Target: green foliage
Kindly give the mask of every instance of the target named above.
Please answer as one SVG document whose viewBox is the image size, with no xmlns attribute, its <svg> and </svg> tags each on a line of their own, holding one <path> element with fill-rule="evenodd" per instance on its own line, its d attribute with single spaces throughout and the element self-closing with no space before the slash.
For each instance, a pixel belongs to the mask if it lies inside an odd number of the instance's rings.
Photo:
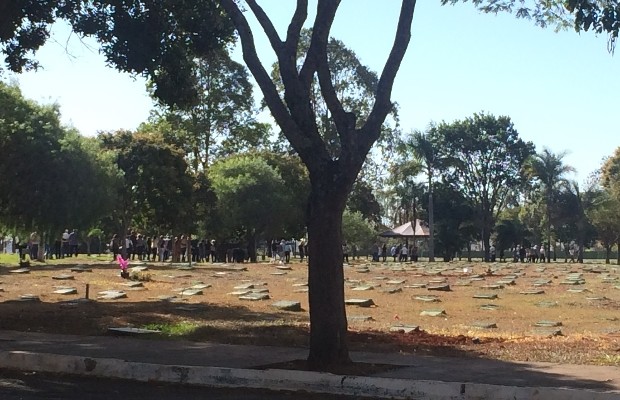
<svg viewBox="0 0 620 400">
<path fill-rule="evenodd" d="M 355 211 L 351 211 L 347 209 L 343 215 L 342 227 L 343 233 L 343 240 L 350 246 L 354 244 L 356 245 L 358 249 L 369 248 L 376 239 L 377 233 L 372 222 L 365 218 L 362 213 Z"/>
<path fill-rule="evenodd" d="M 272 167 L 261 157 L 247 155 L 238 155 L 221 160 L 215 163 L 210 170 L 209 175 L 212 182 L 212 187 L 217 199 L 217 209 L 222 225 L 223 233 L 230 237 L 235 231 L 241 231 L 252 236 L 261 235 L 282 229 L 287 218 L 287 211 L 290 207 L 287 196 L 287 188 L 284 181 L 276 169 Z"/>
<path fill-rule="evenodd" d="M 353 212 L 360 212 L 363 218 L 376 224 L 380 223 L 381 217 L 381 207 L 375 196 L 374 191 L 370 184 L 358 178 L 355 183 L 347 201 L 347 208 Z"/>
<path fill-rule="evenodd" d="M 230 59 L 228 51 L 221 49 L 213 52 L 196 61 L 195 78 L 198 83 L 197 104 L 187 107 L 164 107 L 152 114 L 149 124 L 144 125 L 139 129 L 148 131 L 155 130 L 162 132 L 167 143 L 184 150 L 190 166 L 194 172 L 206 171 L 213 158 L 224 156 L 252 148 L 266 147 L 270 130 L 269 125 L 258 123 L 255 118 L 253 90 L 246 67 Z"/>
<path fill-rule="evenodd" d="M 120 223 L 119 228 L 132 226 L 147 231 L 159 230 L 163 232 L 172 231 L 188 231 L 192 226 L 192 217 L 191 210 L 192 202 L 193 180 L 187 172 L 187 165 L 181 152 L 177 149 L 165 144 L 162 137 L 156 132 L 134 134 L 126 130 L 113 133 L 103 133 L 98 136 L 103 146 L 115 156 L 120 176 L 119 180 L 114 188 L 118 196 L 116 217 Z"/>
<path fill-rule="evenodd" d="M 450 166 L 442 171 L 443 179 L 461 192 L 466 199 L 475 207 L 487 254 L 488 252 L 490 235 L 498 215 L 508 204 L 525 182 L 522 172 L 525 161 L 535 152 L 532 142 L 525 142 L 520 138 L 509 117 L 504 116 L 496 117 L 490 114 L 480 113 L 466 119 L 449 123 L 443 122 L 437 126 L 438 149 L 442 158 L 448 160 Z"/>
<path fill-rule="evenodd" d="M 42 106 L 23 98 L 17 86 L 0 83 L 0 152 L 4 155 L 0 161 L 0 173 L 3 178 L 0 182 L 0 218 L 5 225 L 12 228 L 29 230 L 35 227 L 42 232 L 52 232 L 60 229 L 69 222 L 75 227 L 86 227 L 95 222 L 109 211 L 111 200 L 106 187 L 112 168 L 110 163 L 103 157 L 97 143 L 61 126 L 59 119 L 59 112 L 57 106 Z"/>
</svg>

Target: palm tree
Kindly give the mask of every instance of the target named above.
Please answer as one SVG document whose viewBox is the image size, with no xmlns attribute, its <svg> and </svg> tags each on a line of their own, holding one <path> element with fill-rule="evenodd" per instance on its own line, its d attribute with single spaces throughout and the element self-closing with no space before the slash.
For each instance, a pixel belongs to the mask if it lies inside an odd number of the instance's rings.
<svg viewBox="0 0 620 400">
<path fill-rule="evenodd" d="M 528 161 L 526 165 L 526 172 L 531 179 L 538 185 L 539 189 L 543 192 L 545 201 L 547 225 L 546 229 L 547 233 L 547 262 L 550 262 L 551 231 L 552 229 L 551 212 L 553 204 L 554 195 L 561 187 L 569 182 L 565 177 L 566 174 L 576 171 L 573 167 L 563 163 L 563 159 L 567 153 L 563 152 L 555 154 L 545 147 L 541 153 L 533 155 Z M 554 256 L 555 254 L 555 245 L 554 247 Z"/>
<path fill-rule="evenodd" d="M 426 134 L 419 131 L 413 131 L 410 136 L 405 139 L 399 146 L 399 151 L 406 157 L 411 154 L 414 160 L 421 170 L 425 172 L 427 176 L 428 194 L 429 195 L 428 206 L 429 238 L 429 261 L 434 262 L 434 216 L 433 193 L 433 181 L 435 170 L 437 167 L 438 155 L 434 148 L 434 144 L 432 141 L 432 135 L 434 131 L 434 125 L 431 125 Z"/>
</svg>

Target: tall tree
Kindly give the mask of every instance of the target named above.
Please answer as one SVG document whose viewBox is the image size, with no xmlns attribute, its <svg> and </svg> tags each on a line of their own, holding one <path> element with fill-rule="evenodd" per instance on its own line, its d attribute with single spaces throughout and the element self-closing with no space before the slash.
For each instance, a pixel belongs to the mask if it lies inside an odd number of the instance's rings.
<svg viewBox="0 0 620 400">
<path fill-rule="evenodd" d="M 135 134 L 129 131 L 121 131 L 112 133 L 100 133 L 99 138 L 104 148 L 114 154 L 121 178 L 115 188 L 118 194 L 116 215 L 118 219 L 120 232 L 123 236 L 130 226 L 146 231 L 157 229 L 161 232 L 178 231 L 186 232 L 190 229 L 193 219 L 191 214 L 192 194 L 192 178 L 187 172 L 187 165 L 181 151 L 164 143 L 163 138 L 156 132 Z"/>
<path fill-rule="evenodd" d="M 534 180 L 536 187 L 543 192 L 546 212 L 547 254 L 551 255 L 552 235 L 552 227 L 554 223 L 552 220 L 552 210 L 555 199 L 555 195 L 560 188 L 568 182 L 565 175 L 571 172 L 574 172 L 574 168 L 563 163 L 566 152 L 555 154 L 547 148 L 544 148 L 542 152 L 532 155 L 526 164 L 526 171 L 529 177 Z M 550 262 L 550 257 L 548 257 L 546 262 Z"/>
<path fill-rule="evenodd" d="M 433 191 L 433 181 L 440 162 L 438 153 L 435 149 L 435 144 L 432 137 L 436 129 L 434 124 L 431 124 L 426 134 L 419 131 L 414 131 L 403 140 L 398 146 L 398 150 L 402 157 L 407 158 L 412 157 L 417 161 L 425 175 L 426 173 L 428 197 L 428 207 L 429 239 L 429 261 L 434 261 L 434 214 Z"/>
<path fill-rule="evenodd" d="M 246 68 L 231 59 L 227 49 L 218 49 L 196 61 L 195 78 L 197 85 L 197 99 L 196 104 L 168 107 L 165 104 L 151 116 L 151 123 L 141 128 L 146 130 L 153 129 L 151 125 L 163 132 L 167 142 L 180 149 L 184 149 L 188 159 L 188 163 L 194 172 L 206 171 L 213 157 L 238 152 L 242 150 L 267 145 L 269 129 L 266 124 L 259 123 L 255 120 L 256 112 L 254 105 L 253 88 Z"/>
<path fill-rule="evenodd" d="M 213 188 L 218 200 L 218 209 L 224 227 L 228 230 L 228 237 L 235 231 L 240 231 L 243 235 L 248 244 L 248 256 L 256 263 L 256 239 L 267 233 L 272 226 L 278 224 L 284 225 L 285 215 L 287 210 L 294 208 L 288 201 L 288 192 L 284 181 L 277 171 L 264 160 L 259 157 L 247 155 L 240 155 L 223 159 L 213 165 L 210 171 L 210 177 L 213 184 Z"/>
<path fill-rule="evenodd" d="M 437 126 L 438 148 L 442 157 L 450 160 L 450 167 L 442 171 L 444 179 L 462 192 L 465 197 L 476 209 L 485 252 L 485 260 L 489 260 L 490 237 L 498 216 L 524 182 L 521 172 L 526 159 L 535 152 L 532 142 L 525 142 L 520 138 L 509 117 L 504 116 L 496 117 L 490 114 L 480 113 L 466 119 L 449 123 L 443 122 Z"/>
</svg>

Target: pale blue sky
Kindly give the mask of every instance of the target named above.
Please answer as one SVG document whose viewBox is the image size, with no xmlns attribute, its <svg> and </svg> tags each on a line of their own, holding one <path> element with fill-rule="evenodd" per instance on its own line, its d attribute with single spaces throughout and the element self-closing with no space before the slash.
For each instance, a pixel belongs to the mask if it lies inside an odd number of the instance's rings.
<svg viewBox="0 0 620 400">
<path fill-rule="evenodd" d="M 618 105 L 620 61 L 606 51 L 606 37 L 585 33 L 580 35 L 572 31 L 556 33 L 552 28 L 540 29 L 530 21 L 516 19 L 508 14 L 499 16 L 479 14 L 470 3 L 441 7 L 438 1 L 419 1 L 416 9 L 410 46 L 396 81 L 392 99 L 400 104 L 401 125 L 404 131 L 423 129 L 432 121 L 462 119 L 480 111 L 510 116 L 521 136 L 534 142 L 540 151 L 545 145 L 555 152 L 567 150 L 566 162 L 578 170 L 576 178 L 581 181 L 600 166 L 601 160 L 620 145 L 616 112 Z M 53 41 L 40 51 L 38 57 L 45 69 L 17 77 L 25 95 L 37 101 L 60 103 L 63 120 L 88 136 L 100 130 L 133 129 L 147 118 L 152 103 L 146 94 L 143 81 L 107 68 L 95 48 L 89 49 L 74 37 L 68 41 L 67 29 L 57 28 Z M 380 73 L 392 42 L 400 4 L 398 0 L 343 0 L 332 34 L 356 52 L 363 63 Z M 291 0 L 259 0 L 281 31 L 286 27 L 295 3 Z M 268 67 L 275 59 L 265 39 L 255 29 L 260 55 Z M 65 51 L 67 42 L 70 55 Z"/>
</svg>

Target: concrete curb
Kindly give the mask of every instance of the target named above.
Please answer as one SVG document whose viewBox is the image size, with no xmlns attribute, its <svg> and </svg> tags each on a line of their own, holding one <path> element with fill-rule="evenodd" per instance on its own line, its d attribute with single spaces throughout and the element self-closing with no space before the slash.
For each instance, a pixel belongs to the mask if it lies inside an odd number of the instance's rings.
<svg viewBox="0 0 620 400">
<path fill-rule="evenodd" d="M 562 388 L 544 388 L 514 387 L 484 384 L 432 381 L 422 381 L 388 378 L 345 376 L 314 372 L 270 369 L 266 370 L 240 369 L 215 367 L 166 365 L 132 362 L 109 358 L 97 358 L 18 351 L 0 351 L 0 368 L 17 370 L 92 376 L 150 382 L 152 381 L 201 386 L 235 388 L 243 387 L 260 389 L 302 391 L 340 395 L 360 396 L 372 398 L 460 400 L 488 399 L 507 400 L 557 400 L 618 400 L 620 396 L 619 392 L 602 392 Z"/>
</svg>

